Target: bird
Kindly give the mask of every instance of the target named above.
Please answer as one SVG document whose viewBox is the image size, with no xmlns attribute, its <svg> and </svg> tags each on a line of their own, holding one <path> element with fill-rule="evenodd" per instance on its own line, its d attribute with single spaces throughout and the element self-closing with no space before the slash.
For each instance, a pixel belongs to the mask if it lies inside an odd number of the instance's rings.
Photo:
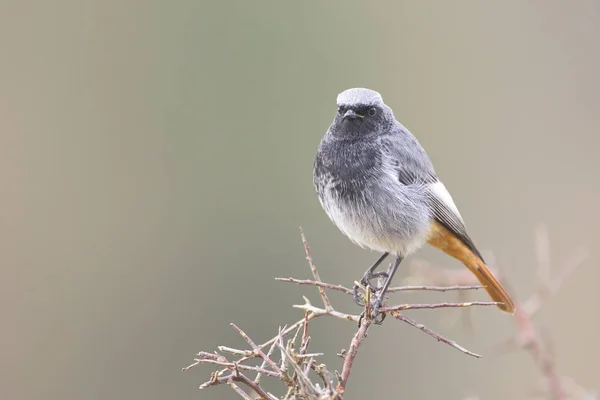
<svg viewBox="0 0 600 400">
<path fill-rule="evenodd" d="M 507 291 L 490 270 L 467 231 L 465 223 L 451 195 L 437 175 L 430 158 L 415 136 L 397 120 L 392 109 L 385 104 L 379 92 L 365 88 L 350 88 L 337 95 L 337 113 L 319 144 L 313 165 L 313 182 L 320 204 L 332 222 L 353 242 L 359 246 L 383 253 L 364 274 L 360 283 L 376 292 L 371 310 L 373 319 L 382 323 L 379 313 L 385 293 L 402 260 L 415 252 L 427 243 L 463 263 L 475 276 L 501 310 L 513 314 L 516 307 Z M 390 255 L 396 257 L 385 272 L 375 272 L 377 268 Z M 369 282 L 376 277 L 384 279 L 381 287 L 374 286 Z M 355 301 L 362 306 L 356 295 L 358 288 L 355 284 Z"/>
</svg>

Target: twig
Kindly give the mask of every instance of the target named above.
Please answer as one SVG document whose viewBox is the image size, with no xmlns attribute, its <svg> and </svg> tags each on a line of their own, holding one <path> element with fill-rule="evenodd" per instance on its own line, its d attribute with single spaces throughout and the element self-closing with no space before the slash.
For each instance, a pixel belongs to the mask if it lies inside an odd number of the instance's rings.
<svg viewBox="0 0 600 400">
<path fill-rule="evenodd" d="M 245 400 L 253 400 L 252 398 L 237 385 L 231 380 L 227 380 L 227 385 L 231 388 L 239 395 Z"/>
<path fill-rule="evenodd" d="M 323 353 L 308 353 L 306 354 L 300 354 L 296 355 L 296 357 L 301 358 L 312 358 L 322 356 L 325 354 Z"/>
<path fill-rule="evenodd" d="M 308 261 L 311 271 L 315 281 L 322 282 L 316 267 L 314 263 L 311 255 L 309 246 L 303 230 L 300 226 L 300 231 L 301 237 L 305 251 L 307 261 Z M 325 307 L 328 311 L 333 309 L 330 301 L 324 289 L 319 286 L 319 292 Z"/>
<path fill-rule="evenodd" d="M 446 338 L 443 336 L 436 333 L 422 324 L 418 323 L 402 314 L 397 311 L 392 311 L 391 314 L 393 317 L 410 325 L 422 331 L 436 339 L 438 342 L 442 342 L 458 350 L 463 353 L 477 358 L 481 358 L 482 356 L 476 353 L 472 352 L 456 343 L 456 342 Z"/>
<path fill-rule="evenodd" d="M 448 286 L 437 286 L 415 285 L 394 287 L 388 289 L 385 293 L 392 293 L 402 291 L 435 291 L 439 292 L 456 291 L 476 290 L 484 288 L 484 287 L 480 285 L 458 286 L 460 285 Z M 353 290 L 337 284 L 331 284 L 313 280 L 277 277 L 274 279 L 282 282 L 293 283 L 299 285 L 306 285 L 317 286 L 321 288 L 337 291 L 350 295 L 353 294 Z"/>
<path fill-rule="evenodd" d="M 300 347 L 299 356 L 306 355 L 307 350 L 308 352 L 308 347 L 310 343 L 310 337 L 308 334 L 308 319 L 309 311 L 305 312 L 305 321 L 303 325 L 301 343 Z"/>
<path fill-rule="evenodd" d="M 199 389 L 203 389 L 220 384 L 225 383 L 232 378 L 233 378 L 233 374 L 231 373 L 227 375 L 223 375 L 219 372 L 213 372 L 209 380 L 203 383 L 199 386 Z"/>
<path fill-rule="evenodd" d="M 313 369 L 321 379 L 324 385 L 327 389 L 328 398 L 333 398 L 335 393 L 336 393 L 334 387 L 333 387 L 329 372 L 326 367 L 325 364 L 321 364 L 317 366 L 314 366 Z"/>
<path fill-rule="evenodd" d="M 277 373 L 281 376 L 282 373 L 278 366 L 262 351 L 260 347 L 256 345 L 252 339 L 243 331 L 233 323 L 229 324 L 239 333 L 259 356 Z"/>
<path fill-rule="evenodd" d="M 304 392 L 317 393 L 318 391 L 316 387 L 307 375 L 305 375 L 303 370 L 298 362 L 296 362 L 291 354 L 289 354 L 288 350 L 284 348 L 283 351 L 284 356 L 287 358 L 294 369 L 295 373 L 295 377 L 300 385 L 300 386 Z"/>
<path fill-rule="evenodd" d="M 392 287 L 385 292 L 390 293 L 401 291 L 434 291 L 439 292 L 458 291 L 479 290 L 485 287 L 481 285 L 467 285 L 461 286 L 462 285 L 447 286 L 435 286 L 413 285 L 408 286 Z"/>
<path fill-rule="evenodd" d="M 331 284 L 313 280 L 299 279 L 291 278 L 276 277 L 275 280 L 282 282 L 294 283 L 300 285 L 307 285 L 316 286 L 320 288 L 338 291 L 342 292 L 346 294 L 352 294 L 352 290 L 341 285 Z"/>
<path fill-rule="evenodd" d="M 281 367 L 280 368 L 283 374 L 287 374 L 288 371 L 287 366 L 287 357 L 285 357 L 284 350 L 285 348 L 284 343 L 283 336 L 281 333 L 281 328 L 278 340 L 274 342 L 273 346 L 279 347 L 281 356 L 280 357 L 280 363 Z M 289 343 L 295 343 L 296 341 L 296 335 L 295 335 L 291 342 Z"/>
<path fill-rule="evenodd" d="M 256 382 L 255 383 L 259 384 L 260 382 L 262 371 L 266 366 L 267 364 L 266 360 L 263 360 L 260 367 L 261 371 L 258 371 L 258 372 L 254 380 Z M 269 349 L 267 353 L 267 358 L 270 359 L 274 350 L 276 346 L 276 343 L 273 343 Z M 281 328 L 280 331 L 281 333 Z M 281 371 L 284 372 L 286 371 Z"/>
<path fill-rule="evenodd" d="M 222 366 L 228 368 L 232 368 L 236 367 L 242 370 L 247 370 L 274 377 L 279 377 L 278 373 L 259 367 L 233 363 L 234 362 L 226 362 L 208 359 L 198 359 L 199 363 L 208 364 L 212 364 Z"/>
<path fill-rule="evenodd" d="M 371 327 L 373 320 L 370 318 L 365 318 L 362 322 L 361 326 L 355 334 L 345 356 L 340 380 L 336 388 L 337 391 L 342 397 L 345 391 L 354 361 L 357 355 L 359 347 L 367 336 L 369 328 Z"/>
<path fill-rule="evenodd" d="M 242 382 L 253 389 L 263 400 L 277 400 L 276 397 L 268 393 L 259 385 L 244 375 L 240 373 L 236 369 L 236 375 L 234 375 L 234 379 Z"/>
<path fill-rule="evenodd" d="M 393 306 L 382 307 L 380 310 L 382 312 L 387 312 L 408 310 L 415 309 L 427 309 L 450 308 L 460 308 L 478 306 L 495 306 L 503 303 L 500 302 L 489 302 L 473 301 L 475 302 L 451 303 L 422 304 L 404 304 Z"/>
<path fill-rule="evenodd" d="M 233 355 L 239 356 L 250 357 L 254 356 L 254 352 L 250 350 L 241 350 L 232 348 L 225 346 L 218 346 L 219 351 L 223 352 L 224 353 L 229 353 Z"/>
<path fill-rule="evenodd" d="M 305 304 L 301 305 L 293 305 L 294 308 L 302 309 L 309 312 L 309 320 L 326 315 L 340 319 L 356 322 L 359 320 L 359 315 L 355 315 L 343 313 L 337 311 L 333 309 L 329 310 L 313 306 L 308 299 L 304 296 Z"/>
</svg>

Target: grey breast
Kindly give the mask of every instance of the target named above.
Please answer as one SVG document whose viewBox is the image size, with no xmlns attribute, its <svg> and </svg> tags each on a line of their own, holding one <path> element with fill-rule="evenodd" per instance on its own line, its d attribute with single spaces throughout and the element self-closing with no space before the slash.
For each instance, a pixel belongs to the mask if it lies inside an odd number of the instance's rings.
<svg viewBox="0 0 600 400">
<path fill-rule="evenodd" d="M 324 139 L 317 154 L 314 169 L 314 180 L 321 204 L 333 222 L 349 237 L 356 243 L 376 250 L 397 252 L 402 251 L 411 240 L 422 236 L 429 226 L 429 211 L 421 188 L 413 185 L 405 185 L 401 183 L 386 154 L 382 150 L 378 143 L 368 142 Z"/>
</svg>

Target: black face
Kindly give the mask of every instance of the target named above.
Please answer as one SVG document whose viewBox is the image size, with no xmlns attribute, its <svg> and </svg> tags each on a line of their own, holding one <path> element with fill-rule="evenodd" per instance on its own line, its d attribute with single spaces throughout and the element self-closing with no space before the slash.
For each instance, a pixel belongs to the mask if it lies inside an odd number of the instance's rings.
<svg viewBox="0 0 600 400">
<path fill-rule="evenodd" d="M 378 132 L 380 127 L 383 122 L 383 111 L 379 106 L 373 105 L 362 105 L 358 104 L 353 106 L 340 106 L 333 125 L 333 132 L 336 136 L 353 137 L 359 137 Z"/>
</svg>

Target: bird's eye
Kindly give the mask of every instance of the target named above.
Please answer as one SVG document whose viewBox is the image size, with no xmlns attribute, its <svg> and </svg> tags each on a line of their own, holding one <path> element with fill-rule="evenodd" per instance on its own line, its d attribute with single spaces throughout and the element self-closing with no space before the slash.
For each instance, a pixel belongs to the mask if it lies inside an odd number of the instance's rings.
<svg viewBox="0 0 600 400">
<path fill-rule="evenodd" d="M 343 108 L 342 107 L 338 107 L 337 111 L 339 115 L 340 113 L 340 116 L 343 112 Z"/>
<path fill-rule="evenodd" d="M 368 115 L 372 117 L 376 115 L 377 113 L 377 109 L 375 108 L 370 108 L 368 111 Z"/>
</svg>

